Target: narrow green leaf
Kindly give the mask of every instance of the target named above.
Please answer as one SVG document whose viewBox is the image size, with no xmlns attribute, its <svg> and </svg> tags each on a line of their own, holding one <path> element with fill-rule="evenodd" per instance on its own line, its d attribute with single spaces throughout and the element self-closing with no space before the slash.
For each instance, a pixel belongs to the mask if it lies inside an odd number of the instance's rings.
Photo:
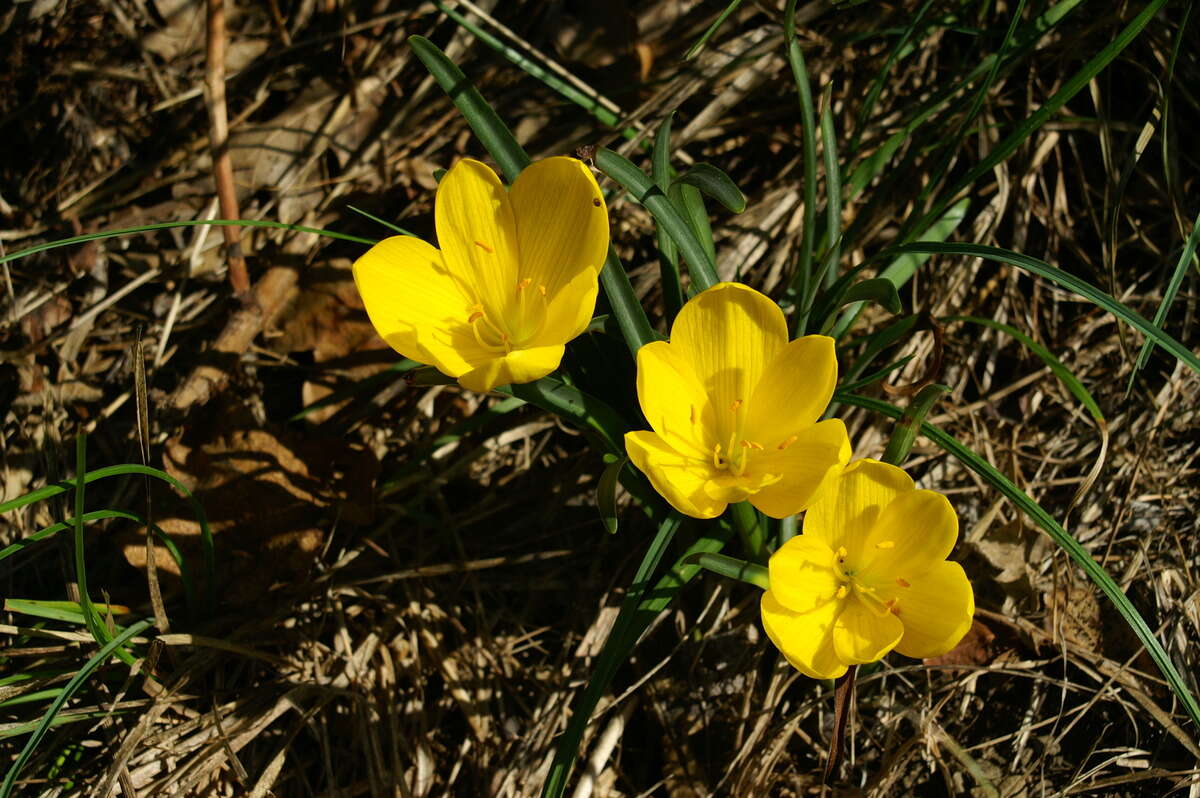
<svg viewBox="0 0 1200 798">
<path fill-rule="evenodd" d="M 85 481 L 79 477 L 86 473 L 86 435 L 80 432 L 76 437 L 76 453 L 74 491 L 74 529 L 73 544 L 75 578 L 83 617 L 89 632 L 98 644 L 103 645 L 112 639 L 92 603 L 89 594 L 85 561 L 84 538 L 84 521 Z M 129 657 L 129 665 L 133 662 L 131 657 L 122 649 L 117 649 L 123 659 Z"/>
<path fill-rule="evenodd" d="M 1200 359 L 1184 345 L 1129 308 L 1089 283 L 1043 261 L 1004 249 L 976 244 L 918 242 L 892 248 L 889 252 L 897 253 L 957 255 L 982 258 L 1008 264 L 1029 271 L 1050 281 L 1063 288 L 1089 300 L 1151 338 L 1160 346 L 1182 361 L 1195 372 L 1200 373 Z"/>
<path fill-rule="evenodd" d="M 628 462 L 628 458 L 620 458 L 610 455 L 605 457 L 612 460 L 603 470 L 597 483 L 596 494 L 596 502 L 602 523 L 609 534 L 616 534 L 618 527 L 618 512 L 616 500 L 616 493 L 621 472 Z"/>
<path fill-rule="evenodd" d="M 881 458 L 882 462 L 900 467 L 907 458 L 920 426 L 937 400 L 950 390 L 946 385 L 932 384 L 923 387 L 912 400 L 895 426 L 888 444 Z"/>
<path fill-rule="evenodd" d="M 941 218 L 929 228 L 921 242 L 907 246 L 915 248 L 894 248 L 887 253 L 900 253 L 878 276 L 889 280 L 898 288 L 906 283 L 920 266 L 928 259 L 929 253 L 918 248 L 924 246 L 934 246 L 939 242 L 945 241 L 954 231 L 965 217 L 969 204 L 969 199 L 964 199 L 949 208 Z M 850 328 L 865 306 L 862 302 L 848 307 L 843 312 L 831 334 L 836 339 L 840 339 Z"/>
<path fill-rule="evenodd" d="M 235 226 L 280 229 L 313 234 L 335 239 L 370 245 L 374 245 L 378 241 L 327 230 L 264 220 L 236 220 L 215 219 L 211 220 L 184 220 L 131 227 L 90 233 L 35 245 L 8 254 L 0 255 L 0 265 L 41 252 L 61 247 L 70 246 L 97 240 L 177 228 L 204 226 Z"/>
<path fill-rule="evenodd" d="M 598 148 L 595 157 L 596 166 L 628 191 L 634 199 L 646 207 L 675 242 L 688 265 L 693 284 L 701 291 L 718 282 L 714 262 L 694 234 L 692 229 L 670 200 L 647 175 L 622 156 L 606 148 Z"/>
<path fill-rule="evenodd" d="M 4 610 L 8 612 L 83 626 L 87 626 L 87 620 L 83 609 L 79 603 L 71 601 L 49 601 L 13 598 L 8 598 L 3 602 Z M 115 610 L 114 606 L 103 603 L 92 603 L 92 609 L 99 613 L 105 614 Z"/>
<path fill-rule="evenodd" d="M 965 322 L 986 326 L 1004 333 L 1017 340 L 1043 361 L 1063 384 L 1084 406 L 1098 424 L 1105 424 L 1106 420 L 1098 404 L 1090 393 L 1064 363 L 1054 355 L 1045 347 L 1015 327 L 986 318 L 967 316 L 953 316 L 942 319 L 942 323 Z"/>
<path fill-rule="evenodd" d="M 382 219 L 352 205 L 346 205 L 348 209 L 391 230 L 399 235 L 412 237 L 416 237 L 414 234 L 392 223 Z"/>
<path fill-rule="evenodd" d="M 731 0 L 726 7 L 702 35 L 700 39 L 693 44 L 684 55 L 684 60 L 689 61 L 696 57 L 708 41 L 726 20 L 738 7 L 743 0 Z"/>
<path fill-rule="evenodd" d="M 1153 322 L 1155 328 L 1161 330 L 1190 264 L 1194 259 L 1200 239 L 1200 215 L 1198 215 L 1157 310 Z M 1148 337 L 1140 351 L 1130 378 L 1127 392 L 1131 389 L 1137 373 L 1145 366 L 1155 341 Z"/>
<path fill-rule="evenodd" d="M 828 249 L 824 255 L 824 262 L 830 265 L 822 267 L 822 285 L 827 287 L 837 280 L 837 263 L 840 259 L 842 201 L 841 172 L 838 159 L 837 139 L 832 114 L 832 83 L 825 88 L 820 124 L 827 194 L 825 245 Z"/>
<path fill-rule="evenodd" d="M 0 798 L 10 798 L 14 787 L 21 771 L 57 718 L 66 702 L 74 695 L 95 670 L 102 665 L 129 640 L 141 633 L 153 625 L 153 619 L 144 619 L 133 624 L 127 629 L 106 643 L 98 652 L 89 659 L 62 689 L 57 697 L 49 706 L 18 756 L 13 763 L 0 786 Z"/>
<path fill-rule="evenodd" d="M 612 407 L 600 399 L 552 377 L 544 377 L 534 382 L 497 388 L 499 392 L 506 393 L 570 421 L 583 429 L 593 432 L 600 440 L 604 451 L 619 456 L 625 456 L 623 437 L 629 426 Z"/>
<path fill-rule="evenodd" d="M 691 167 L 676 178 L 676 182 L 693 186 L 719 202 L 731 212 L 740 213 L 746 209 L 746 199 L 731 178 L 723 171 L 709 163 L 699 163 Z"/>
<path fill-rule="evenodd" d="M 682 306 L 684 301 L 679 268 L 679 251 L 673 240 L 660 225 L 656 227 L 656 236 L 660 253 L 660 266 L 661 288 L 663 295 L 665 321 L 668 329 Z M 671 147 L 671 128 L 675 111 L 671 111 L 664 118 L 656 134 L 652 156 L 652 178 L 661 191 L 668 192 L 672 181 L 672 169 L 670 165 Z"/>
<path fill-rule="evenodd" d="M 842 298 L 842 304 L 870 301 L 876 302 L 893 314 L 899 314 L 902 310 L 902 304 L 895 284 L 887 278 L 881 277 L 861 281 L 850 287 Z"/>
<path fill-rule="evenodd" d="M 1151 0 L 1117 35 L 1113 40 L 1064 83 L 1060 89 L 1039 105 L 1037 110 L 999 143 L 989 151 L 988 155 L 965 174 L 949 189 L 942 193 L 942 198 L 914 224 L 909 227 L 909 232 L 902 241 L 907 241 L 922 235 L 926 226 L 942 216 L 951 203 L 959 198 L 960 194 L 1014 153 L 1031 135 L 1048 121 L 1091 80 L 1111 63 L 1141 32 L 1146 25 L 1166 4 L 1169 0 Z"/>
<path fill-rule="evenodd" d="M 460 68 L 447 58 L 443 52 L 424 37 L 413 35 L 407 40 L 415 53 L 462 114 L 484 147 L 496 161 L 509 183 L 513 182 L 519 174 L 531 161 L 496 113 L 469 81 Z"/>
<path fill-rule="evenodd" d="M 699 189 L 685 183 L 675 182 L 668 191 L 668 198 L 689 225 L 696 239 L 701 245 L 709 261 L 715 264 L 716 260 L 715 246 L 704 197 Z"/>
<path fill-rule="evenodd" d="M 816 117 L 810 82 L 801 48 L 793 37 L 787 40 L 787 57 L 797 89 L 800 107 L 802 130 L 803 194 L 803 225 L 798 264 L 791 280 L 791 292 L 795 297 L 799 308 L 811 308 L 818 287 L 815 283 L 812 266 L 815 240 L 817 181 Z M 801 320 L 797 318 L 795 330 L 798 334 Z"/>
<path fill-rule="evenodd" d="M 1068 532 L 1036 502 L 985 460 L 940 429 L 926 422 L 921 425 L 920 432 L 988 482 L 1047 533 L 1055 543 L 1070 556 L 1109 599 L 1144 646 L 1194 724 L 1200 725 L 1200 706 L 1151 629 L 1114 580 Z M 886 402 L 864 396 L 838 393 L 837 398 L 840 402 L 873 411 L 894 419 L 902 415 L 900 409 Z"/>
<path fill-rule="evenodd" d="M 704 569 L 725 577 L 745 582 L 765 590 L 769 588 L 769 578 L 768 569 L 764 566 L 716 553 L 700 553 L 690 557 L 687 564 L 696 565 Z"/>
</svg>

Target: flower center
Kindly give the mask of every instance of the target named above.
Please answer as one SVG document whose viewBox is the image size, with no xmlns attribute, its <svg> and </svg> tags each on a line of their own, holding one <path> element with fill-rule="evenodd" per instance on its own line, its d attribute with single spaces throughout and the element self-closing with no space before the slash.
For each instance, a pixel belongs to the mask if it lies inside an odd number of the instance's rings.
<svg viewBox="0 0 1200 798">
<path fill-rule="evenodd" d="M 531 278 L 526 277 L 517 282 L 513 299 L 500 309 L 490 308 L 482 302 L 477 302 L 469 308 L 469 314 L 467 319 L 477 343 L 490 352 L 507 354 L 514 350 L 523 348 L 540 332 L 546 321 L 548 305 L 547 290 L 544 285 L 533 286 Z"/>
<path fill-rule="evenodd" d="M 745 414 L 743 399 L 737 399 L 731 403 L 729 410 L 732 417 L 729 426 L 729 434 L 725 442 L 715 444 L 713 448 L 712 461 L 715 468 L 728 471 L 734 476 L 742 476 L 747 470 L 750 452 L 763 449 L 762 445 L 744 438 L 742 433 L 745 425 Z M 694 406 L 691 413 L 693 425 L 697 419 Z"/>
<path fill-rule="evenodd" d="M 837 563 L 836 575 L 841 583 L 835 594 L 836 599 L 843 599 L 852 593 L 870 607 L 879 615 L 884 615 L 889 612 L 899 615 L 899 599 L 895 597 L 883 599 L 879 596 L 877 588 L 856 577 L 857 569 L 852 565 L 847 565 L 846 560 L 848 556 L 847 549 L 843 546 L 836 551 Z M 876 544 L 876 548 L 889 549 L 894 547 L 894 541 L 884 541 Z M 909 583 L 902 578 L 897 577 L 895 581 L 901 587 L 910 587 Z"/>
</svg>

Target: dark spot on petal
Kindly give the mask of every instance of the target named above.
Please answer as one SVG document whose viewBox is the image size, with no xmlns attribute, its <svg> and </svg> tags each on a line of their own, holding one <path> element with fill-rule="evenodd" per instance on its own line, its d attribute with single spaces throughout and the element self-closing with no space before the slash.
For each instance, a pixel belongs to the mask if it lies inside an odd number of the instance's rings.
<svg viewBox="0 0 1200 798">
<path fill-rule="evenodd" d="M 601 203 L 600 199 L 596 198 L 593 198 L 592 203 L 595 207 L 600 207 Z"/>
</svg>

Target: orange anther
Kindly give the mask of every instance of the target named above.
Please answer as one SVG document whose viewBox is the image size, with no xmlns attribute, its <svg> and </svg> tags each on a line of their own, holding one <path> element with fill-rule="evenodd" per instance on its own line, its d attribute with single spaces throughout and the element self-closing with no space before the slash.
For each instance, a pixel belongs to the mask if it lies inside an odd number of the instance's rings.
<svg viewBox="0 0 1200 798">
<path fill-rule="evenodd" d="M 836 592 L 836 598 L 840 599 L 844 598 L 848 593 L 848 586 L 844 584 L 839 586 Z"/>
<path fill-rule="evenodd" d="M 480 241 L 476 240 L 474 244 L 482 249 L 486 252 L 490 254 L 494 253 L 493 248 L 486 244 Z"/>
<path fill-rule="evenodd" d="M 538 285 L 537 287 L 539 292 L 542 297 L 547 297 L 547 289 L 545 285 Z"/>
<path fill-rule="evenodd" d="M 794 443 L 799 437 L 795 435 L 792 435 L 778 445 L 777 448 L 779 450 L 784 450 Z"/>
<path fill-rule="evenodd" d="M 691 404 L 690 409 L 690 421 L 692 425 L 696 424 L 697 420 L 697 412 L 695 406 Z"/>
<path fill-rule="evenodd" d="M 532 279 L 527 277 L 519 281 L 517 287 L 517 291 L 522 291 L 530 285 L 532 281 Z"/>
<path fill-rule="evenodd" d="M 473 323 L 483 317 L 484 313 L 481 311 L 476 311 L 470 315 L 468 319 L 468 323 Z"/>
<path fill-rule="evenodd" d="M 890 540 L 882 541 L 875 544 L 877 549 L 891 549 L 895 547 L 895 542 Z"/>
<path fill-rule="evenodd" d="M 900 586 L 906 588 L 910 587 L 911 585 L 909 582 L 902 578 L 897 577 L 895 581 Z"/>
<path fill-rule="evenodd" d="M 731 403 L 730 410 L 732 412 L 737 412 L 743 403 L 743 399 L 736 399 Z"/>
</svg>

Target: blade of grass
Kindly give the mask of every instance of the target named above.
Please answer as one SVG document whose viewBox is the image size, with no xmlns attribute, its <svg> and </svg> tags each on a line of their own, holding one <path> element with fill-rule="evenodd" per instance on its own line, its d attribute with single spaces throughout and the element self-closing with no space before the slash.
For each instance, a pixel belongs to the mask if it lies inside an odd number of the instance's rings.
<svg viewBox="0 0 1200 798">
<path fill-rule="evenodd" d="M 1196 373 L 1200 373 L 1200 359 L 1185 346 L 1131 309 L 1084 280 L 1035 258 L 999 248 L 977 244 L 918 242 L 899 246 L 889 249 L 888 253 L 939 254 L 956 255 L 982 258 L 1004 263 L 1026 270 L 1046 279 L 1063 288 L 1089 300 L 1154 340 L 1157 344 L 1182 361 Z"/>
<path fill-rule="evenodd" d="M 922 234 L 927 226 L 940 217 L 962 192 L 1015 152 L 1029 137 L 1053 116 L 1091 80 L 1111 63 L 1141 32 L 1169 0 L 1151 0 L 1118 34 L 1111 43 L 1106 46 L 1049 98 L 1040 105 L 1037 111 L 1022 123 L 990 151 L 985 158 L 973 167 L 946 191 L 930 210 L 902 231 L 901 242 L 907 242 Z"/>
<path fill-rule="evenodd" d="M 817 287 L 814 283 L 812 265 L 815 241 L 817 170 L 816 130 L 815 113 L 810 83 L 802 51 L 796 39 L 786 37 L 787 59 L 791 68 L 799 99 L 802 129 L 803 203 L 802 233 L 799 258 L 791 283 L 791 292 L 799 308 L 810 307 Z M 789 10 L 794 14 L 794 0 L 789 0 Z M 794 327 L 794 332 L 799 332 L 799 327 Z"/>
<path fill-rule="evenodd" d="M 412 237 L 416 237 L 414 234 L 392 223 L 386 221 L 352 205 L 345 206 L 350 210 L 393 231 L 399 235 Z"/>
<path fill-rule="evenodd" d="M 643 134 L 631 127 L 621 127 L 621 118 L 601 103 L 597 97 L 589 96 L 580 89 L 542 65 L 538 61 L 504 42 L 490 32 L 470 20 L 440 0 L 434 0 L 435 5 L 450 18 L 485 44 L 508 60 L 524 72 L 590 113 L 600 122 L 608 127 L 617 128 L 622 136 L 630 140 L 637 140 Z"/>
<path fill-rule="evenodd" d="M 1152 323 L 1156 329 L 1162 330 L 1167 315 L 1191 263 L 1195 257 L 1197 246 L 1200 242 L 1200 215 L 1198 215 L 1160 303 Z M 1127 394 L 1131 390 L 1137 374 L 1145 365 L 1155 344 L 1153 339 L 1147 338 L 1139 353 L 1127 387 Z"/>
<path fill-rule="evenodd" d="M 415 53 L 462 114 L 484 147 L 496 161 L 510 185 L 531 160 L 496 113 L 469 81 L 465 75 L 443 52 L 424 37 L 413 35 L 407 40 Z"/>
<path fill-rule="evenodd" d="M 663 298 L 665 323 L 667 330 L 682 307 L 684 301 L 679 268 L 679 253 L 674 241 L 661 226 L 656 226 L 656 236 L 660 253 L 660 279 Z M 670 165 L 671 147 L 671 128 L 675 111 L 671 111 L 664 118 L 656 134 L 652 154 L 652 177 L 659 190 L 665 193 L 669 191 L 672 179 L 672 170 Z"/>
<path fill-rule="evenodd" d="M 86 473 L 86 435 L 81 433 L 76 436 L 76 447 L 74 491 L 74 506 L 73 543 L 75 579 L 78 590 L 81 609 L 87 629 L 99 645 L 104 645 L 112 639 L 91 602 L 87 582 L 84 545 L 84 522 L 85 481 L 78 476 Z M 133 665 L 132 657 L 123 648 L 116 651 L 124 659 L 128 658 L 128 664 Z"/>
<path fill-rule="evenodd" d="M 630 193 L 636 201 L 645 206 L 673 239 L 687 264 L 693 284 L 701 291 L 718 283 L 714 262 L 710 258 L 708 252 L 696 237 L 691 227 L 669 199 L 647 175 L 622 156 L 606 148 L 598 148 L 595 157 L 597 168 L 613 179 Z"/>
<path fill-rule="evenodd" d="M 715 264 L 716 254 L 707 210 L 701 191 L 694 186 L 676 180 L 668 190 L 668 198 L 687 222 L 697 240 L 701 245 L 707 257 Z"/>
<path fill-rule="evenodd" d="M 983 478 L 1047 533 L 1053 541 L 1071 557 L 1108 598 L 1143 645 L 1194 724 L 1200 726 L 1200 706 L 1189 691 L 1183 679 L 1148 625 L 1114 580 L 1066 530 L 1036 502 L 988 462 L 937 427 L 926 422 L 921 424 L 921 433 Z M 843 403 L 869 410 L 894 419 L 899 418 L 903 413 L 898 407 L 873 398 L 839 393 L 836 398 Z"/>
<path fill-rule="evenodd" d="M 941 396 L 950 391 L 948 386 L 937 384 L 931 384 L 923 387 L 911 401 L 895 424 L 892 435 L 882 456 L 881 461 L 898 467 L 906 460 L 916 437 L 918 427 L 924 420 L 932 407 Z"/>
<path fill-rule="evenodd" d="M 17 779 L 21 771 L 55 721 L 65 704 L 94 672 L 129 640 L 152 626 L 154 619 L 144 619 L 135 623 L 109 641 L 94 655 L 89 659 L 62 689 L 57 697 L 48 708 L 9 770 L 0 786 L 0 798 L 10 798 Z"/>
<path fill-rule="evenodd" d="M 210 220 L 181 220 L 91 233 L 39 244 L 11 253 L 0 255 L 0 264 L 9 262 L 41 252 L 61 247 L 97 240 L 169 229 L 210 225 L 215 226 L 239 226 L 281 229 L 314 234 L 330 238 L 369 245 L 374 245 L 378 241 L 327 230 L 264 220 L 239 220 L 214 219 Z"/>
<path fill-rule="evenodd" d="M 832 285 L 837 279 L 837 263 L 840 259 L 841 223 L 841 196 L 842 188 L 836 136 L 832 114 L 832 83 L 824 90 L 820 124 L 827 193 L 825 246 L 829 248 L 824 254 L 824 260 L 831 264 L 830 268 L 823 269 L 821 283 L 825 287 Z"/>
<path fill-rule="evenodd" d="M 684 56 L 684 61 L 689 61 L 696 57 L 704 47 L 708 41 L 715 33 L 732 13 L 740 6 L 742 0 L 731 0 L 726 7 L 710 25 L 701 36 L 688 50 Z"/>
</svg>

